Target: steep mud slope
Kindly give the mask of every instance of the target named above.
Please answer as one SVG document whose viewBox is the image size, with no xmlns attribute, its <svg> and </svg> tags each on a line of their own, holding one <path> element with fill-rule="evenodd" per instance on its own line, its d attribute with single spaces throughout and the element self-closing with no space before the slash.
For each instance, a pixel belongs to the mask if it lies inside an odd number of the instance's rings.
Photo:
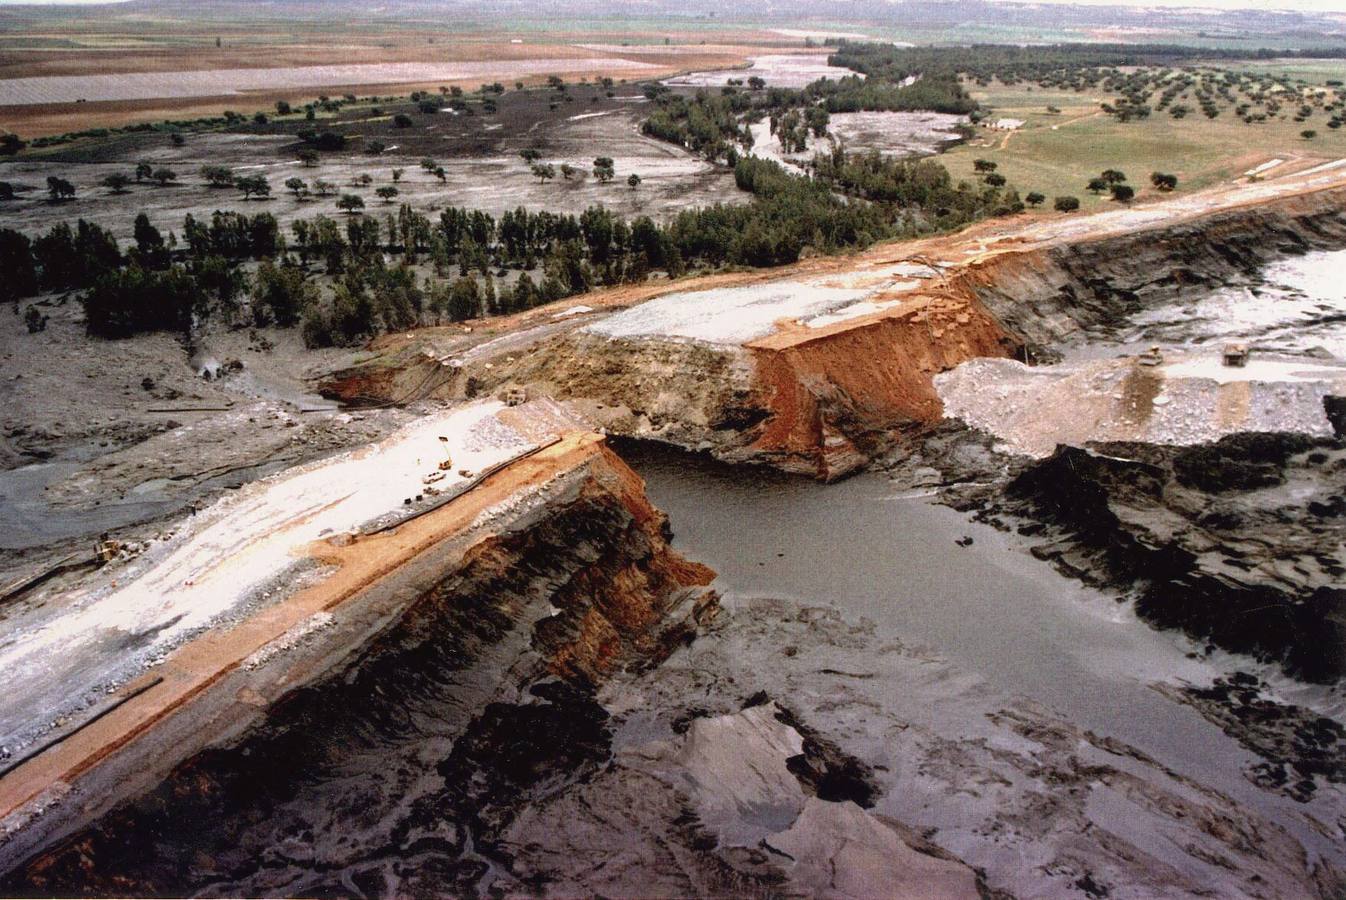
<svg viewBox="0 0 1346 900">
<path fill-rule="evenodd" d="M 0 869 L 5 870 L 130 795 L 173 796 L 184 788 L 181 780 L 156 788 L 174 764 L 205 747 L 233 745 L 265 716 L 271 723 L 346 688 L 358 693 L 359 679 L 394 670 L 410 681 L 403 701 L 388 701 L 368 687 L 366 711 L 406 723 L 407 703 L 430 674 L 417 660 L 453 660 L 512 638 L 511 676 L 485 674 L 477 697 L 516 690 L 555 674 L 585 686 L 623 667 L 652 665 L 691 637 L 715 607 L 714 596 L 703 589 L 714 574 L 668 550 L 665 519 L 645 498 L 640 480 L 593 436 L 571 435 L 503 468 L 469 491 L 392 528 L 318 544 L 323 567 L 302 569 L 272 584 L 271 592 L 298 591 L 215 624 L 156 663 L 149 674 L 128 683 L 114 709 L 94 705 L 71 716 L 83 726 L 16 757 L 0 778 Z M 62 859 L 76 859 L 83 850 L 20 871 L 5 891 L 70 893 L 90 890 L 80 878 L 107 877 L 102 889 L 114 893 L 174 893 L 185 889 L 166 868 L 124 877 L 97 853 L 95 877 L 78 865 L 63 877 L 37 875 Z M 331 736 L 359 742 L 359 730 L 327 732 L 309 751 L 320 759 Z M 291 721 L 264 739 L 290 740 L 311 732 Z M 124 842 L 125 831 L 118 825 L 104 833 Z M 271 767 L 278 757 L 265 752 L 254 758 Z M 97 653 L 73 645 L 67 656 Z M 303 765 L 290 748 L 279 757 Z M 168 865 L 139 855 L 145 865 Z"/>
<path fill-rule="evenodd" d="M 1346 555 L 1342 542 L 1346 489 L 1346 450 L 1334 439 L 1282 434 L 1237 434 L 1206 446 L 1182 447 L 1142 444 L 1096 444 L 1087 450 L 1062 446 L 1052 457 L 1030 466 L 1011 482 L 1001 509 L 1026 513 L 1052 524 L 1061 539 L 1037 546 L 1035 554 L 1082 578 L 1134 590 L 1140 615 L 1158 626 L 1176 627 L 1222 648 L 1280 662 L 1288 672 L 1310 680 L 1330 681 L 1346 675 Z"/>
</svg>

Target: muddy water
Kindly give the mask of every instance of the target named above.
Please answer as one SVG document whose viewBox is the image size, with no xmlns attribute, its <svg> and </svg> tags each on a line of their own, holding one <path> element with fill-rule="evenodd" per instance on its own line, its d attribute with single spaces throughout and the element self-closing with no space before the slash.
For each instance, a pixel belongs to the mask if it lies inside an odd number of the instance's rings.
<svg viewBox="0 0 1346 900">
<path fill-rule="evenodd" d="M 690 652 L 709 655 L 696 664 L 725 666 L 718 679 L 776 695 L 861 758 L 891 775 L 882 808 L 917 826 L 938 829 L 936 840 L 971 863 L 999 871 L 991 882 L 1031 896 L 1054 892 L 1023 862 L 1055 839 L 1052 825 L 1014 849 L 1021 861 L 1007 866 L 1005 842 L 970 822 L 981 815 L 997 820 L 960 782 L 978 778 L 981 764 L 951 761 L 954 747 L 1006 739 L 986 723 L 998 704 L 1031 707 L 1038 716 L 1123 742 L 1151 758 L 1151 772 L 1174 771 L 1281 826 L 1309 849 L 1341 864 L 1346 852 L 1306 817 L 1334 823 L 1346 807 L 1335 790 L 1306 806 L 1253 785 L 1244 772 L 1258 760 L 1190 709 L 1153 689 L 1154 683 L 1207 683 L 1225 668 L 1253 667 L 1250 659 L 1204 658 L 1180 635 L 1153 630 L 1112 599 L 1063 577 L 1027 553 L 1028 540 L 980 524 L 925 497 L 899 493 L 884 476 L 864 475 L 830 486 L 754 473 L 647 450 L 631 457 L 654 502 L 671 516 L 678 550 L 717 569 L 728 623 L 722 630 L 702 637 Z M 1095 825 L 1133 836 L 1168 828 L 1161 812 L 1095 797 L 1081 813 Z M 752 620 L 762 616 L 848 624 L 842 638 L 829 628 L 787 634 Z M 1206 865 L 1179 852 L 1164 861 L 1201 879 Z M 932 784 L 928 772 L 946 764 L 955 772 L 944 789 Z M 902 753 L 897 735 L 918 728 L 925 737 Z M 1009 786 L 1005 815 L 1032 794 Z M 671 659 L 656 677 L 676 680 Z"/>
</svg>

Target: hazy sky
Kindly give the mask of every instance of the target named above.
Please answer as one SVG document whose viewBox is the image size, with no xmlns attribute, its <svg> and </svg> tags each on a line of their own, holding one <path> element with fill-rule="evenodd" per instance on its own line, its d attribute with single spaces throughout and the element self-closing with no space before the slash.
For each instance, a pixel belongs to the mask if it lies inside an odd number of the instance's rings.
<svg viewBox="0 0 1346 900">
<path fill-rule="evenodd" d="M 1099 6 L 1121 5 L 1143 7 L 1157 6 L 1222 9 L 1295 10 L 1325 13 L 1346 13 L 1346 0 L 1031 0 L 1035 2 Z M 75 4 L 109 2 L 109 0 L 0 0 L 0 5 L 24 3 L 33 4 Z M 451 5 L 452 0 L 446 0 L 446 5 Z"/>
</svg>

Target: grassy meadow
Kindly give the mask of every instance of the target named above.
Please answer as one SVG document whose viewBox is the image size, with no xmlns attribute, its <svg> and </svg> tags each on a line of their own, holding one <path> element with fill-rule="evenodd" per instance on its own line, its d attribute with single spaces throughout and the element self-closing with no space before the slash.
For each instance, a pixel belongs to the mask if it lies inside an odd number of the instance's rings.
<svg viewBox="0 0 1346 900">
<path fill-rule="evenodd" d="M 1152 193 L 1148 178 L 1154 170 L 1178 175 L 1180 192 L 1234 179 L 1263 161 L 1275 158 L 1338 159 L 1346 156 L 1346 128 L 1333 130 L 1326 128 L 1327 114 L 1318 111 L 1305 123 L 1295 123 L 1290 112 L 1261 124 L 1246 124 L 1225 107 L 1213 121 L 1196 110 L 1179 120 L 1158 109 L 1145 119 L 1123 123 L 1099 111 L 1099 102 L 1114 99 L 1099 92 L 1054 91 L 993 83 L 986 88 L 972 87 L 971 93 L 980 102 L 992 108 L 991 120 L 1003 117 L 1025 120 L 1025 126 L 1014 134 L 978 128 L 974 139 L 949 151 L 941 159 L 957 178 L 973 178 L 973 160 L 986 159 L 998 162 L 998 169 L 1023 195 L 1035 190 L 1051 198 L 1062 195 L 1077 196 L 1085 210 L 1111 202 L 1086 191 L 1087 182 L 1104 169 L 1115 168 L 1126 173 L 1140 198 Z M 1313 140 L 1305 140 L 1300 134 L 1307 128 L 1319 132 Z M 1332 61 L 1337 69 L 1346 68 L 1346 61 Z M 1061 112 L 1048 113 L 1049 105 Z M 1314 80 L 1321 83 L 1322 69 Z"/>
</svg>

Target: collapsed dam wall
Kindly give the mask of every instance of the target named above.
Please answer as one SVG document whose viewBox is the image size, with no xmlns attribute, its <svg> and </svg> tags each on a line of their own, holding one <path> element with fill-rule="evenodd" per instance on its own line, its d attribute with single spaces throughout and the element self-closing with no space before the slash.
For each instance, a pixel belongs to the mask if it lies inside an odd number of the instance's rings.
<svg viewBox="0 0 1346 900">
<path fill-rule="evenodd" d="M 274 803 L 334 751 L 329 738 L 362 741 L 362 730 L 330 731 L 323 725 L 341 710 L 360 709 L 403 737 L 428 728 L 427 745 L 450 742 L 491 701 L 526 704 L 534 686 L 558 681 L 576 691 L 590 690 L 615 671 L 653 665 L 690 639 L 716 611 L 716 595 L 705 588 L 714 574 L 669 549 L 666 518 L 646 500 L 641 480 L 594 435 L 572 434 L 501 470 L 470 492 L 388 530 L 342 538 L 313 548 L 325 575 L 287 600 L 188 644 L 123 693 L 128 702 L 3 774 L 0 792 L 0 892 L 12 894 L 116 893 L 163 894 L 267 865 L 264 847 L 232 847 L 230 835 L 214 832 L 227 797 L 226 782 L 255 784 Z M 175 824 L 201 833 L 180 835 L 179 857 L 133 846 L 127 836 L 151 837 L 160 813 L 172 806 Z M 260 629 L 276 636 L 254 647 L 245 638 Z M 187 692 L 175 691 L 189 671 L 201 676 Z M 394 802 L 403 792 L 391 789 L 374 793 Z M 215 851 L 221 855 L 204 865 L 199 854 Z"/>
<path fill-rule="evenodd" d="M 1058 222 L 1036 219 L 981 225 L 955 236 L 880 247 L 854 260 L 812 260 L 764 282 L 758 273 L 735 288 L 721 275 L 615 311 L 583 305 L 568 331 L 546 324 L 547 338 L 525 343 L 495 337 L 466 355 L 436 351 L 433 339 L 406 341 L 355 370 L 335 374 L 319 386 L 325 395 L 347 402 L 393 402 L 423 396 L 461 399 L 518 387 L 562 400 L 593 427 L 624 436 L 658 440 L 734 462 L 760 463 L 826 480 L 844 476 L 944 415 L 932 378 L 978 356 L 1051 361 L 1064 341 L 1118 324 L 1143 309 L 1248 276 L 1281 255 L 1346 246 L 1346 191 L 1335 180 L 1326 188 L 1289 185 L 1278 195 L 1257 184 L 1201 199 L 1187 198 Z"/>
</svg>

